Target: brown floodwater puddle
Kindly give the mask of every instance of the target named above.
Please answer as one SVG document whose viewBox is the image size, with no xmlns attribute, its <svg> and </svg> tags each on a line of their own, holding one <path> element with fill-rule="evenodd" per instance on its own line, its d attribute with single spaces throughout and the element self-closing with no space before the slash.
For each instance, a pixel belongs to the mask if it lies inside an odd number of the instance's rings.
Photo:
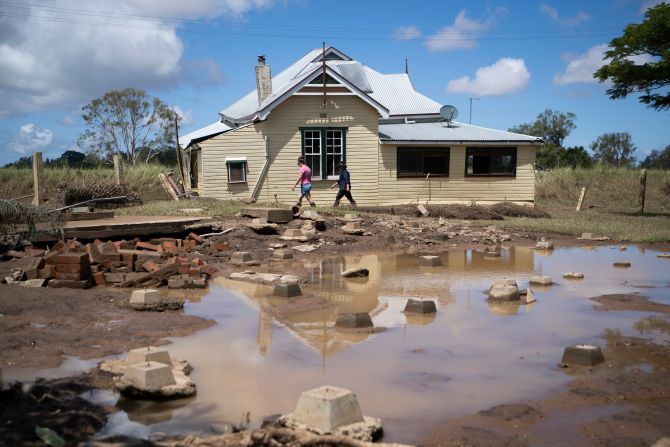
<svg viewBox="0 0 670 447">
<path fill-rule="evenodd" d="M 326 384 L 349 388 L 358 395 L 364 414 L 383 418 L 387 441 L 415 443 L 442 420 L 465 415 L 499 404 L 541 397 L 572 379 L 557 366 L 565 346 L 580 343 L 604 345 L 603 331 L 609 329 L 669 342 L 668 329 L 655 320 L 634 324 L 650 313 L 632 312 L 595 312 L 590 297 L 613 293 L 640 293 L 639 285 L 649 286 L 642 292 L 653 300 L 670 304 L 670 261 L 656 257 L 656 252 L 630 246 L 625 252 L 613 246 L 560 248 L 545 254 L 521 246 L 503 250 L 500 258 L 469 250 L 457 250 L 441 253 L 442 267 L 422 266 L 417 254 L 370 253 L 315 261 L 306 259 L 284 264 L 285 272 L 308 270 L 308 283 L 301 287 L 305 296 L 321 303 L 317 306 L 287 305 L 285 299 L 271 298 L 271 287 L 221 279 L 213 281 L 206 296 L 186 302 L 187 313 L 217 320 L 217 325 L 187 337 L 173 339 L 169 349 L 173 357 L 187 360 L 195 367 L 192 376 L 199 389 L 195 399 L 160 403 L 120 400 L 104 433 L 123 433 L 146 437 L 153 433 L 218 433 L 248 418 L 252 427 L 260 425 L 264 415 L 291 412 L 301 391 Z M 489 304 L 483 292 L 495 278 L 515 278 L 523 289 L 529 277 L 538 273 L 551 276 L 557 285 L 534 289 L 538 301 L 530 305 Z M 333 328 L 337 312 L 370 312 L 375 325 L 387 330 L 372 334 L 340 333 Z M 430 317 L 408 317 L 402 311 L 408 297 L 435 300 L 438 313 Z M 339 273 L 351 267 L 365 267 L 371 272 L 368 279 L 346 280 Z M 582 281 L 563 280 L 563 272 L 580 271 L 586 275 Z M 614 261 L 628 261 L 633 265 L 625 270 L 612 267 Z M 118 398 L 113 394 L 106 397 L 113 402 Z"/>
</svg>

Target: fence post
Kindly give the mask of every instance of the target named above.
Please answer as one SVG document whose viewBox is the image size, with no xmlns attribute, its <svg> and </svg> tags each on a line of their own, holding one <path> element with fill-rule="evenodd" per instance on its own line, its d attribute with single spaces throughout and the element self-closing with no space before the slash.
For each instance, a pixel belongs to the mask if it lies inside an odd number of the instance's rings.
<svg viewBox="0 0 670 447">
<path fill-rule="evenodd" d="M 121 186 L 123 172 L 122 161 L 121 156 L 117 154 L 113 156 L 114 168 L 116 184 Z"/>
<path fill-rule="evenodd" d="M 582 187 L 578 201 L 577 205 L 576 206 L 576 211 L 581 211 L 582 209 L 584 199 L 586 191 L 586 187 Z"/>
<path fill-rule="evenodd" d="M 647 169 L 642 169 L 640 175 L 639 183 L 640 181 L 639 190 L 639 214 L 642 215 L 644 211 L 645 195 L 646 191 L 646 187 Z"/>
<path fill-rule="evenodd" d="M 38 207 L 41 203 L 43 198 L 42 191 L 43 178 L 42 159 L 42 152 L 34 152 L 33 157 L 33 163 L 34 185 L 34 193 L 33 204 Z"/>
</svg>

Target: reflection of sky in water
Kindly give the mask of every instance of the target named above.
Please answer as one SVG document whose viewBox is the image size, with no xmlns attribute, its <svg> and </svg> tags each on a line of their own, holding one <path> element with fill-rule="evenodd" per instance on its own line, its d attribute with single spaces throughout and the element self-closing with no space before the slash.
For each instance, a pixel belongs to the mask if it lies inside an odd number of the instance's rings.
<svg viewBox="0 0 670 447">
<path fill-rule="evenodd" d="M 311 263 L 312 272 L 303 293 L 326 300 L 328 306 L 296 312 L 285 312 L 285 300 L 268 298 L 271 288 L 224 281 L 210 287 L 210 294 L 197 303 L 187 303 L 186 312 L 215 319 L 220 324 L 188 337 L 176 339 L 169 349 L 174 357 L 186 359 L 195 367 L 192 376 L 198 386 L 198 395 L 191 401 L 174 404 L 129 408 L 115 415 L 108 430 L 137 433 L 222 430 L 227 423 L 240 423 L 248 411 L 255 426 L 264 415 L 291 411 L 301 391 L 327 383 L 355 390 L 366 414 L 383 418 L 388 441 L 414 441 L 442 419 L 466 414 L 501 403 L 533 398 L 568 381 L 569 377 L 556 367 L 565 346 L 576 343 L 605 343 L 599 336 L 606 328 L 620 329 L 622 333 L 669 341 L 670 335 L 653 325 L 632 327 L 649 313 L 631 312 L 594 312 L 589 297 L 610 293 L 640 293 L 670 304 L 670 262 L 632 246 L 623 252 L 611 247 L 555 249 L 548 257 L 525 248 L 504 249 L 500 258 L 486 258 L 480 253 L 460 250 L 442 254 L 442 267 L 420 266 L 416 255 L 354 255 L 339 259 Z M 536 291 L 537 302 L 530 306 L 488 305 L 483 292 L 495 278 L 514 278 L 525 288 L 529 277 L 539 272 L 551 276 L 559 284 Z M 389 328 L 378 334 L 343 334 L 332 328 L 337 312 L 371 312 L 375 324 Z M 401 313 L 408 297 L 434 300 L 438 308 L 437 316 L 419 319 Z M 338 275 L 343 269 L 360 266 L 370 269 L 369 280 L 344 280 Z M 561 278 L 565 271 L 583 271 L 585 280 L 569 281 Z M 614 269 L 612 263 L 619 260 L 632 262 L 631 269 Z M 151 429 L 143 429 L 142 419 Z M 634 286 L 655 286 L 643 289 Z"/>
</svg>

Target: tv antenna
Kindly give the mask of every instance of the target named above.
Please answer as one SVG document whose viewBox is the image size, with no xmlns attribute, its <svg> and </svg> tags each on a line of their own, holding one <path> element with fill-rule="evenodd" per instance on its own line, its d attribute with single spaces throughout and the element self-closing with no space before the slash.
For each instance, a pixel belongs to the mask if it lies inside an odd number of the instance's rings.
<svg viewBox="0 0 670 447">
<path fill-rule="evenodd" d="M 446 105 L 441 107 L 440 111 L 440 115 L 444 118 L 445 118 L 449 126 L 451 124 L 452 120 L 455 120 L 458 116 L 458 109 L 455 107 L 450 105 Z"/>
</svg>

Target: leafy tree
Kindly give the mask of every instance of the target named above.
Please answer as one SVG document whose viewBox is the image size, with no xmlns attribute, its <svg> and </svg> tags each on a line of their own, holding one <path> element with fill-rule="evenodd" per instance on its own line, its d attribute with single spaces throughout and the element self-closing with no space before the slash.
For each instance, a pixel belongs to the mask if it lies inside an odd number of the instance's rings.
<svg viewBox="0 0 670 447">
<path fill-rule="evenodd" d="M 509 129 L 510 132 L 519 133 L 541 137 L 545 143 L 551 143 L 557 146 L 562 147 L 564 139 L 576 128 L 575 122 L 576 118 L 576 114 L 569 112 L 565 113 L 556 111 L 548 109 L 538 114 L 534 123 L 525 123 Z"/>
<path fill-rule="evenodd" d="M 562 166 L 569 166 L 573 168 L 573 169 L 578 167 L 585 168 L 590 168 L 593 164 L 593 160 L 583 146 L 576 146 L 565 149 L 565 150 L 561 157 L 560 164 Z"/>
<path fill-rule="evenodd" d="M 61 155 L 56 161 L 59 161 L 68 166 L 73 167 L 80 167 L 84 161 L 86 156 L 84 153 L 72 150 L 68 150 Z"/>
<path fill-rule="evenodd" d="M 86 130 L 79 137 L 78 145 L 107 158 L 115 154 L 122 154 L 127 161 L 134 165 L 140 162 L 148 162 L 160 152 L 172 148 L 174 140 L 174 124 L 176 113 L 158 98 L 149 96 L 144 90 L 128 88 L 124 90 L 107 92 L 102 98 L 96 98 L 83 108 L 84 113 L 82 116 L 87 126 Z"/>
<path fill-rule="evenodd" d="M 26 156 L 19 158 L 17 161 L 8 163 L 3 166 L 5 168 L 32 168 L 33 161 L 32 156 Z"/>
<path fill-rule="evenodd" d="M 619 167 L 627 167 L 632 165 L 635 161 L 633 154 L 636 150 L 636 147 L 632 141 L 631 135 L 627 132 L 615 132 L 611 133 L 606 133 L 598 137 L 590 146 L 594 154 L 594 159 L 599 162 L 615 165 Z"/>
<path fill-rule="evenodd" d="M 663 2 L 656 6 L 648 9 L 645 13 L 645 20 L 639 24 L 630 24 L 625 28 L 622 36 L 614 39 L 610 43 L 611 49 L 605 53 L 605 58 L 611 58 L 610 62 L 596 71 L 593 76 L 601 82 L 610 80 L 614 83 L 606 92 L 611 99 L 619 99 L 635 93 L 643 93 L 640 97 L 641 102 L 656 110 L 662 110 L 670 108 L 670 92 L 666 90 L 670 83 L 670 4 Z M 653 61 L 638 65 L 630 58 L 642 55 L 653 56 Z M 657 92 L 662 89 L 666 92 Z"/>
<path fill-rule="evenodd" d="M 650 155 L 649 155 L 640 163 L 640 167 L 645 168 L 670 169 L 670 145 L 667 145 L 662 151 L 656 149 L 651 151 Z"/>
</svg>

